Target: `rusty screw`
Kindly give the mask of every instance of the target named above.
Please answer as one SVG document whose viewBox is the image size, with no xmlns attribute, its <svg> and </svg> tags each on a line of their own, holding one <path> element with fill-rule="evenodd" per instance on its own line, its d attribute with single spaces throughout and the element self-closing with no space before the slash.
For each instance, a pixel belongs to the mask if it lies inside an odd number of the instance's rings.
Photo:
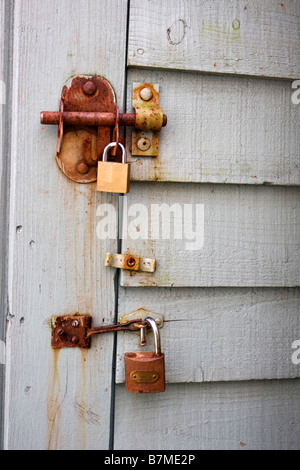
<svg viewBox="0 0 300 470">
<path fill-rule="evenodd" d="M 140 97 L 145 101 L 149 101 L 152 98 L 153 94 L 152 90 L 149 88 L 143 88 L 140 93 Z"/>
<path fill-rule="evenodd" d="M 57 335 L 61 337 L 62 336 L 64 335 L 64 330 L 61 328 L 57 330 Z"/>
<path fill-rule="evenodd" d="M 151 143 L 149 139 L 145 138 L 140 138 L 137 144 L 137 146 L 140 150 L 145 151 L 149 149 L 151 145 Z"/>
<path fill-rule="evenodd" d="M 72 327 L 74 328 L 78 328 L 79 326 L 79 321 L 78 320 L 74 320 L 72 323 Z"/>
<path fill-rule="evenodd" d="M 135 266 L 136 262 L 137 261 L 133 258 L 129 258 L 127 262 L 127 266 L 131 268 L 133 268 Z"/>
<path fill-rule="evenodd" d="M 72 341 L 73 344 L 78 344 L 79 342 L 79 338 L 77 336 L 73 336 L 71 341 Z"/>
<path fill-rule="evenodd" d="M 77 166 L 77 169 L 79 173 L 84 174 L 88 173 L 89 169 L 89 165 L 88 164 L 84 162 L 80 162 Z"/>
<path fill-rule="evenodd" d="M 96 86 L 92 81 L 88 81 L 84 84 L 83 89 L 85 94 L 89 95 L 93 95 L 96 91 Z"/>
</svg>

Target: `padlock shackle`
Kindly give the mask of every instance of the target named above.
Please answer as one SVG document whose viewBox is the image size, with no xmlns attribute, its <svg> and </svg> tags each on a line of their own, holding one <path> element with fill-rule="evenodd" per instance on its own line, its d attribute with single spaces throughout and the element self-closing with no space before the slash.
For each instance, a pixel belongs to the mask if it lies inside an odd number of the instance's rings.
<svg viewBox="0 0 300 470">
<path fill-rule="evenodd" d="M 153 318 L 149 317 L 147 317 L 143 320 L 146 322 L 150 325 L 152 329 L 154 334 L 155 350 L 155 354 L 158 356 L 162 355 L 161 354 L 161 348 L 160 333 L 156 322 Z"/>
<path fill-rule="evenodd" d="M 117 144 L 116 142 L 112 142 L 106 146 L 103 152 L 103 157 L 102 161 L 105 162 L 107 161 L 107 153 L 109 149 L 117 146 L 118 145 L 120 146 L 122 150 L 122 163 L 125 164 L 126 162 L 126 151 L 124 146 L 120 142 Z"/>
</svg>

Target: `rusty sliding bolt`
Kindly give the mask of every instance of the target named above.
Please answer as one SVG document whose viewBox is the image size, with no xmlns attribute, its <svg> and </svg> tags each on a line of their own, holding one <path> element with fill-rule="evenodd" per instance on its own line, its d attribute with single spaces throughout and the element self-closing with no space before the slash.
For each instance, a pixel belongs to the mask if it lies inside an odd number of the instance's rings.
<svg viewBox="0 0 300 470">
<path fill-rule="evenodd" d="M 114 113 L 86 112 L 62 112 L 62 121 L 67 125 L 71 125 L 98 126 L 115 126 L 117 119 L 117 115 Z M 59 125 L 60 121 L 60 112 L 43 111 L 41 114 L 41 124 L 50 125 Z M 130 126 L 135 127 L 136 123 L 136 113 L 119 113 L 119 126 Z M 163 127 L 167 126 L 167 116 L 163 114 Z"/>
</svg>

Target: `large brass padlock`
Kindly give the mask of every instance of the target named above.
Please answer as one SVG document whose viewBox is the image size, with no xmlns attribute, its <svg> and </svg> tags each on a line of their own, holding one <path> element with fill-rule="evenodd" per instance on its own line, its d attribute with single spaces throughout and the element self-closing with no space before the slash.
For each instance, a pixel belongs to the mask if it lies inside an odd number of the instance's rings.
<svg viewBox="0 0 300 470">
<path fill-rule="evenodd" d="M 120 142 L 118 145 L 122 148 L 122 163 L 110 162 L 107 161 L 107 153 L 109 149 L 116 146 L 117 144 L 116 142 L 112 142 L 104 148 L 103 157 L 103 161 L 98 161 L 97 189 L 99 191 L 116 193 L 120 194 L 124 194 L 129 192 L 130 184 L 130 164 L 126 162 L 126 151 L 124 146 Z"/>
<path fill-rule="evenodd" d="M 152 328 L 154 334 L 155 346 L 155 352 L 148 352 L 126 353 L 125 356 L 125 375 L 126 391 L 133 393 L 160 393 L 165 391 L 165 372 L 164 355 L 161 351 L 160 336 L 158 327 L 154 319 L 150 317 L 145 318 L 145 320 Z"/>
</svg>

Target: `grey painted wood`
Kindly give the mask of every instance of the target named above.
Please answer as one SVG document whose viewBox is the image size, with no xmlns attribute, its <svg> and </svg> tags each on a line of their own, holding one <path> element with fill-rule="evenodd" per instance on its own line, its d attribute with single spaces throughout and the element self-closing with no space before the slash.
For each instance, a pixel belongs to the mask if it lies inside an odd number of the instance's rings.
<svg viewBox="0 0 300 470">
<path fill-rule="evenodd" d="M 8 180 L 10 169 L 10 161 L 11 107 L 9 90 L 11 86 L 12 78 L 11 62 L 12 40 L 12 31 L 13 13 L 12 2 L 1 0 L 0 7 L 0 229 L 0 246 L 1 268 L 0 295 L 0 339 L 1 343 L 0 372 L 0 449 L 3 449 L 4 403 L 5 365 L 5 331 L 6 317 L 8 308 L 7 297 L 8 249 L 8 217 L 9 187 Z"/>
<path fill-rule="evenodd" d="M 163 183 L 134 183 L 125 201 L 124 212 L 128 214 L 128 229 L 124 229 L 123 251 L 143 257 L 156 258 L 157 266 L 155 273 L 133 273 L 123 270 L 122 275 L 122 285 L 134 287 L 142 286 L 203 287 L 292 287 L 299 286 L 300 279 L 299 260 L 300 225 L 299 214 L 300 193 L 298 188 L 250 186 L 172 184 Z"/>
<path fill-rule="evenodd" d="M 126 393 L 124 386 L 117 386 L 117 414 L 115 448 L 130 450 L 134 449 L 149 450 L 180 450 L 184 453 L 189 450 L 300 450 L 300 380 L 280 381 L 202 384 L 184 384 L 168 385 L 165 394 L 147 395 L 137 395 Z"/>
<path fill-rule="evenodd" d="M 162 346 L 165 357 L 167 383 L 239 381 L 261 379 L 279 379 L 300 377 L 300 365 L 293 364 L 292 359 L 293 352 L 292 344 L 299 339 L 300 323 L 300 289 L 261 289 L 197 288 L 145 288 L 119 289 L 119 311 L 121 316 L 142 308 L 152 312 L 164 315 L 164 327 L 160 330 Z M 148 334 L 148 344 L 144 349 L 140 346 L 138 334 L 119 333 L 118 341 L 117 383 L 125 382 L 123 353 L 154 350 L 153 335 Z"/>
<path fill-rule="evenodd" d="M 299 4 L 297 0 L 287 0 L 282 3 L 276 0 L 253 0 L 249 2 L 242 2 L 238 0 L 184 0 L 175 3 L 171 0 L 160 1 L 154 0 L 132 0 L 130 11 L 130 29 L 128 65 L 135 66 L 189 70 L 213 73 L 237 74 L 258 76 L 288 78 L 299 78 L 300 74 L 299 56 L 300 34 L 300 19 Z"/>
<path fill-rule="evenodd" d="M 39 118 L 41 110 L 57 110 L 62 87 L 69 77 L 75 74 L 98 74 L 108 79 L 116 91 L 119 105 L 122 110 L 125 82 L 125 60 L 127 13 L 127 2 L 122 0 L 111 1 L 81 0 L 74 2 L 42 0 L 33 5 L 31 0 L 14 1 L 14 68 L 12 96 L 13 106 L 10 224 L 9 279 L 8 289 L 10 310 L 7 334 L 7 372 L 5 414 L 5 449 L 108 449 L 109 441 L 113 335 L 109 335 L 93 342 L 92 349 L 87 352 L 79 350 L 63 350 L 55 352 L 51 349 L 51 332 L 49 324 L 52 315 L 83 313 L 91 313 L 94 324 L 111 323 L 115 306 L 114 273 L 104 268 L 103 261 L 106 252 L 117 250 L 117 234 L 114 240 L 99 240 L 96 231 L 96 212 L 99 204 L 110 203 L 118 210 L 118 196 L 97 193 L 95 185 L 81 185 L 71 182 L 59 171 L 55 159 L 57 129 L 40 125 Z"/>
<path fill-rule="evenodd" d="M 159 153 L 158 158 L 144 157 L 132 157 L 131 176 L 135 181 L 159 181 L 248 184 L 300 185 L 300 146 L 299 142 L 300 106 L 292 103 L 292 82 L 243 77 L 203 75 L 195 73 L 189 73 L 135 68 L 128 71 L 127 110 L 132 111 L 132 83 L 137 82 L 160 83 L 160 104 L 164 112 L 168 117 L 168 125 L 160 132 Z M 131 144 L 131 138 L 128 138 L 128 152 Z"/>
<path fill-rule="evenodd" d="M 4 43 L 4 37 L 5 27 L 4 23 L 5 13 L 5 2 L 2 0 L 0 4 L 0 196 L 0 228 L 1 226 L 0 235 L 0 255 L 2 260 L 4 253 L 4 243 L 2 238 L 3 230 L 5 226 L 5 221 L 3 214 L 5 209 L 3 206 L 3 197 L 6 192 L 6 187 L 4 190 L 3 171 L 3 156 L 4 112 L 5 108 L 4 101 L 4 89 L 3 85 L 4 81 L 4 50 L 5 52 Z M 5 305 L 5 287 L 3 284 L 3 276 L 5 272 L 5 262 L 1 267 L 0 299 L 0 341 L 4 343 L 5 337 L 4 331 Z M 3 449 L 2 441 L 3 437 L 3 413 L 4 369 L 4 365 L 2 362 L 0 356 L 0 449 Z"/>
<path fill-rule="evenodd" d="M 164 394 L 149 396 L 127 394 L 123 385 L 117 386 L 115 449 L 299 449 L 299 380 L 283 380 L 254 382 L 253 379 L 279 379 L 299 377 L 299 367 L 292 363 L 292 344 L 297 338 L 299 327 L 299 289 L 293 286 L 299 286 L 299 192 L 297 188 L 278 187 L 299 185 L 299 145 L 297 138 L 300 109 L 291 103 L 291 81 L 273 81 L 268 78 L 299 79 L 299 4 L 293 0 L 281 3 L 275 0 L 244 2 L 222 0 L 212 1 L 185 0 L 181 1 L 132 0 L 131 4 L 128 59 L 129 71 L 127 109 L 131 110 L 131 91 L 132 81 L 160 83 L 160 104 L 169 118 L 168 126 L 160 135 L 160 154 L 157 159 L 133 158 L 132 175 L 135 181 L 153 181 L 148 184 L 133 183 L 127 202 L 132 211 L 129 220 L 131 238 L 123 240 L 123 251 L 157 259 L 157 270 L 154 275 L 122 272 L 121 282 L 124 287 L 119 294 L 119 314 L 123 315 L 142 307 L 154 312 L 165 314 L 166 322 L 161 332 L 163 349 L 166 354 L 167 389 Z M 152 205 L 163 204 L 204 204 L 204 246 L 194 252 L 187 249 L 188 240 L 147 236 L 146 231 L 159 226 L 158 216 L 152 218 L 144 231 L 144 225 Z M 124 381 L 123 352 L 140 351 L 138 335 L 118 334 L 117 382 Z M 166 182 L 246 184 L 250 186 L 166 184 Z M 180 221 L 180 209 L 170 220 Z M 148 351 L 153 348 L 149 337 Z M 205 384 L 179 382 L 211 382 Z"/>
</svg>

